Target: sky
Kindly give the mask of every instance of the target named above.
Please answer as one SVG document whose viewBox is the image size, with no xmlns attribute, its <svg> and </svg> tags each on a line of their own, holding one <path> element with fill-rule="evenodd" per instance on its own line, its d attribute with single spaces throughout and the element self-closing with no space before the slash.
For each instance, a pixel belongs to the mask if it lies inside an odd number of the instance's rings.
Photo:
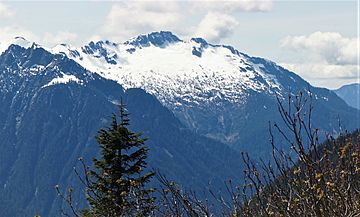
<svg viewBox="0 0 360 217">
<path fill-rule="evenodd" d="M 311 1 L 242 0 L 217 1 L 213 0 L 191 1 L 152 1 L 148 0 L 136 1 L 31 1 L 0 1 L 0 43 L 5 43 L 17 36 L 22 36 L 41 45 L 51 47 L 61 43 L 65 43 L 80 47 L 91 41 L 103 40 L 107 39 L 116 42 L 123 42 L 138 35 L 163 30 L 171 31 L 183 40 L 188 40 L 192 37 L 201 37 L 214 44 L 228 44 L 249 55 L 267 58 L 297 73 L 313 85 L 334 89 L 346 84 L 359 82 L 359 0 L 346 1 L 327 1 L 323 0 Z"/>
</svg>

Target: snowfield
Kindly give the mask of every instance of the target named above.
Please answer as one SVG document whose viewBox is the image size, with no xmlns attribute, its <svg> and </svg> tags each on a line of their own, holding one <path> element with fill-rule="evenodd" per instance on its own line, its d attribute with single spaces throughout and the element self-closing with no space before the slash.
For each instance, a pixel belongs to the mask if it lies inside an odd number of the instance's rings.
<svg viewBox="0 0 360 217">
<path fill-rule="evenodd" d="M 119 82 L 125 89 L 132 88 L 140 88 L 155 96 L 166 106 L 175 107 L 185 104 L 198 104 L 215 102 L 219 100 L 235 103 L 245 103 L 248 91 L 265 92 L 272 94 L 281 92 L 282 86 L 274 75 L 265 72 L 262 64 L 254 63 L 250 57 L 229 46 L 208 44 L 203 38 L 193 38 L 188 41 L 181 40 L 170 32 L 155 32 L 147 35 L 141 35 L 123 43 L 115 43 L 107 41 L 91 42 L 82 48 L 77 48 L 64 44 L 57 45 L 53 48 L 43 48 L 54 54 L 60 54 L 72 59 L 88 70 L 101 76 Z M 43 87 L 58 84 L 73 82 L 81 84 L 84 83 L 73 75 L 65 75 L 55 78 Z M 21 37 L 17 37 L 14 41 L 7 43 L 18 45 L 27 48 L 34 46 L 41 46 L 27 41 Z M 0 47 L 0 52 L 5 51 L 6 47 L 3 42 Z"/>
</svg>

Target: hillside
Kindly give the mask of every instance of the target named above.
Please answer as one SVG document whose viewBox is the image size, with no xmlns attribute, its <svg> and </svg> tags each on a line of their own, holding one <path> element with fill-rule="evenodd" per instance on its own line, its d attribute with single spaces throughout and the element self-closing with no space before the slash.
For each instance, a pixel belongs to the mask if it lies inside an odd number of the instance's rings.
<svg viewBox="0 0 360 217">
<path fill-rule="evenodd" d="M 345 85 L 337 89 L 333 91 L 340 97 L 349 105 L 355 108 L 360 109 L 360 84 L 348 84 L 350 85 Z"/>
</svg>

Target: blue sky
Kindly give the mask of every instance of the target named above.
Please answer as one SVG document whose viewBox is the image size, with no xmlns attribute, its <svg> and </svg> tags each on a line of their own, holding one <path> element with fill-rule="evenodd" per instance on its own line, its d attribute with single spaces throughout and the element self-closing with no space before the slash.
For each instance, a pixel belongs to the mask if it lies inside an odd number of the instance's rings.
<svg viewBox="0 0 360 217">
<path fill-rule="evenodd" d="M 142 1 L 50 1 L 0 1 L 0 43 L 5 42 L 16 36 L 23 36 L 27 39 L 49 47 L 59 43 L 67 43 L 77 46 L 81 46 L 92 40 L 108 39 L 117 42 L 122 42 L 134 36 L 152 31 L 167 30 L 172 31 L 182 39 L 187 40 L 195 36 L 203 37 L 210 42 L 215 43 L 229 44 L 241 51 L 254 56 L 266 57 L 298 73 L 313 85 L 331 88 L 336 88 L 344 84 L 358 82 L 358 8 L 358 1 L 257 1 L 253 0 L 241 1 L 230 0 L 221 2 L 209 0 L 197 1 Z"/>
</svg>

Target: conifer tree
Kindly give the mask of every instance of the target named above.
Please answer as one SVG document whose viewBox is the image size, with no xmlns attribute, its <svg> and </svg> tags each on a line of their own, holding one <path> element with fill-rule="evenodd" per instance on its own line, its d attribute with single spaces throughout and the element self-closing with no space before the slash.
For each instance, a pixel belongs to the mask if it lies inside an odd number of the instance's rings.
<svg viewBox="0 0 360 217">
<path fill-rule="evenodd" d="M 148 183 L 155 173 L 151 172 L 143 172 L 147 165 L 146 161 L 148 150 L 144 143 L 147 139 L 141 138 L 141 133 L 134 133 L 128 129 L 129 123 L 128 114 L 122 102 L 119 107 L 120 113 L 119 122 L 117 115 L 113 114 L 110 128 L 99 130 L 97 140 L 101 150 L 101 158 L 93 160 L 95 169 L 89 171 L 87 176 L 89 179 L 87 189 L 87 198 L 90 205 L 90 209 L 84 211 L 82 215 L 87 216 L 146 216 L 150 215 L 153 209 L 153 202 L 154 198 L 151 195 L 154 189 L 150 188 L 146 188 L 146 183 Z"/>
</svg>

